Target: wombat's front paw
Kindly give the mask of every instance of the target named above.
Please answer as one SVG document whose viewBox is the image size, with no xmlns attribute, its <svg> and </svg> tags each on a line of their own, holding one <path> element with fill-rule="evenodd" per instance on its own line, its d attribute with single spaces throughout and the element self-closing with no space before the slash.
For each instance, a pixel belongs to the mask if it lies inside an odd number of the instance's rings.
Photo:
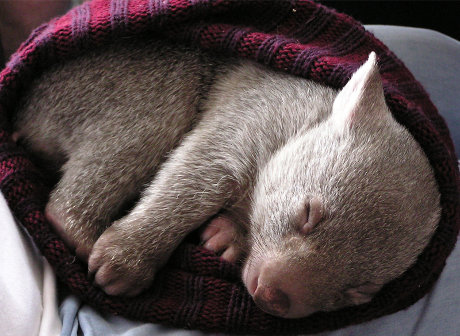
<svg viewBox="0 0 460 336">
<path fill-rule="evenodd" d="M 217 253 L 221 253 L 222 258 L 230 262 L 236 262 L 242 254 L 241 248 L 237 243 L 237 232 L 235 223 L 227 217 L 223 216 L 218 216 L 210 221 L 201 235 L 201 239 L 204 243 L 204 247 Z"/>
<path fill-rule="evenodd" d="M 124 236 L 124 232 L 112 224 L 99 238 L 95 244 L 91 253 L 88 264 L 90 273 L 94 274 L 94 280 L 95 284 L 103 289 L 107 294 L 111 295 L 134 296 L 138 294 L 152 283 L 156 269 L 156 263 L 147 255 L 150 250 L 140 249 L 135 247 L 129 243 L 129 238 Z"/>
</svg>

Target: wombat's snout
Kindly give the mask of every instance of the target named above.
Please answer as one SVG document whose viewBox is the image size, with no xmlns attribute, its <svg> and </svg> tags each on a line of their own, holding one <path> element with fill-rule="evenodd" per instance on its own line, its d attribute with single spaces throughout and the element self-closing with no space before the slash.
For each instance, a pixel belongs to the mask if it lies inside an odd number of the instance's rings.
<svg viewBox="0 0 460 336">
<path fill-rule="evenodd" d="M 289 310 L 290 302 L 288 296 L 280 289 L 262 285 L 263 286 L 258 286 L 254 294 L 253 298 L 255 302 L 261 309 L 270 314 L 282 317 L 286 315 Z"/>
<path fill-rule="evenodd" d="M 304 274 L 296 267 L 290 264 L 283 258 L 265 258 L 250 259 L 245 266 L 243 272 L 243 280 L 250 294 L 259 308 L 268 313 L 277 316 L 287 318 L 295 318 L 307 316 L 317 310 L 308 305 L 308 297 L 305 291 L 306 283 Z"/>
<path fill-rule="evenodd" d="M 289 296 L 282 290 L 278 284 L 277 278 L 282 276 L 274 274 L 281 265 L 277 262 L 270 261 L 266 262 L 261 260 L 256 262 L 252 262 L 245 267 L 243 277 L 249 292 L 252 296 L 256 304 L 264 311 L 270 314 L 282 317 L 286 315 L 290 307 L 290 303 Z"/>
</svg>

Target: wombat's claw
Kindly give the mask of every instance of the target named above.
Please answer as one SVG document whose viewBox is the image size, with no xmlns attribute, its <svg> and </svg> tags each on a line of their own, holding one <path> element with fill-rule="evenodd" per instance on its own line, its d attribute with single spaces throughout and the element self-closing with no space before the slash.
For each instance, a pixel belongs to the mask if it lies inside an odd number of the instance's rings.
<svg viewBox="0 0 460 336">
<path fill-rule="evenodd" d="M 102 288 L 108 295 L 133 297 L 139 294 L 146 286 L 136 286 L 132 280 L 126 279 L 127 275 L 120 272 L 114 272 L 110 264 L 109 263 L 105 263 L 98 269 L 94 275 L 94 285 Z"/>
<path fill-rule="evenodd" d="M 123 240 L 116 231 L 111 226 L 102 234 L 94 246 L 89 258 L 88 266 L 90 277 L 94 276 L 94 285 L 102 288 L 107 294 L 117 296 L 126 296 L 130 297 L 135 296 L 149 286 L 153 280 L 154 274 L 153 267 L 140 262 L 135 264 L 129 260 L 133 253 L 123 244 Z"/>
<path fill-rule="evenodd" d="M 201 239 L 204 243 L 203 246 L 208 249 L 216 253 L 221 253 L 221 258 L 230 262 L 236 263 L 241 253 L 235 242 L 236 234 L 235 225 L 228 217 L 220 216 L 211 220 L 201 235 Z"/>
</svg>

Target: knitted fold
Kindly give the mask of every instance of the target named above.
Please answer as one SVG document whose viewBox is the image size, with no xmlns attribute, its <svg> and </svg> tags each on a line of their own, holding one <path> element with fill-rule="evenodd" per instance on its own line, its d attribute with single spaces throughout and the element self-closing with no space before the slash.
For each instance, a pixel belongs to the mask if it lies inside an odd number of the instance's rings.
<svg viewBox="0 0 460 336">
<path fill-rule="evenodd" d="M 447 257 L 454 247 L 459 229 L 459 176 L 453 144 L 445 123 L 421 86 L 390 50 L 352 18 L 312 1 L 212 0 L 93 0 L 73 9 L 65 15 L 39 27 L 12 57 L 0 76 L 0 188 L 15 216 L 28 231 L 63 283 L 88 303 L 102 311 L 139 320 L 165 324 L 171 326 L 217 332 L 254 333 L 316 333 L 362 322 L 406 308 L 428 292 L 443 269 Z M 93 285 L 87 276 L 87 266 L 77 259 L 54 232 L 43 213 L 49 190 L 44 187 L 43 178 L 23 149 L 12 142 L 10 125 L 19 99 L 28 88 L 29 83 L 50 65 L 70 59 L 81 53 L 119 38 L 140 34 L 166 37 L 197 45 L 204 49 L 254 60 L 269 67 L 307 78 L 340 89 L 373 50 L 377 53 L 387 103 L 397 121 L 405 126 L 422 147 L 433 168 L 441 196 L 442 216 L 437 230 L 415 265 L 397 279 L 387 284 L 370 303 L 333 312 L 321 312 L 305 318 L 287 320 L 271 316 L 259 310 L 239 279 L 239 270 L 203 248 L 189 243 L 182 244 L 165 267 L 158 275 L 152 287 L 140 296 L 128 299 L 109 296 Z"/>
</svg>

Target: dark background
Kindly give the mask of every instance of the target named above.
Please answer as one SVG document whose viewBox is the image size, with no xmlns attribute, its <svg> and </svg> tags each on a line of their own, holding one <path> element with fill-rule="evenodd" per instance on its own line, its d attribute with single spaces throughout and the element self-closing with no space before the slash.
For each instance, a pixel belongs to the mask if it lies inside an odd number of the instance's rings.
<svg viewBox="0 0 460 336">
<path fill-rule="evenodd" d="M 377 0 L 373 1 L 337 1 L 319 0 L 320 3 L 352 16 L 363 24 L 378 24 L 395 25 L 424 28 L 432 29 L 440 32 L 460 41 L 460 1 L 381 1 Z"/>
<path fill-rule="evenodd" d="M 357 20 L 364 24 L 378 24 L 395 25 L 433 29 L 460 41 L 460 1 L 399 1 L 395 0 L 391 1 L 370 0 L 352 1 L 345 0 L 339 1 L 317 0 L 325 5 L 336 9 L 353 17 Z M 3 64 L 3 60 L 2 49 L 0 46 L 0 68 Z"/>
</svg>

